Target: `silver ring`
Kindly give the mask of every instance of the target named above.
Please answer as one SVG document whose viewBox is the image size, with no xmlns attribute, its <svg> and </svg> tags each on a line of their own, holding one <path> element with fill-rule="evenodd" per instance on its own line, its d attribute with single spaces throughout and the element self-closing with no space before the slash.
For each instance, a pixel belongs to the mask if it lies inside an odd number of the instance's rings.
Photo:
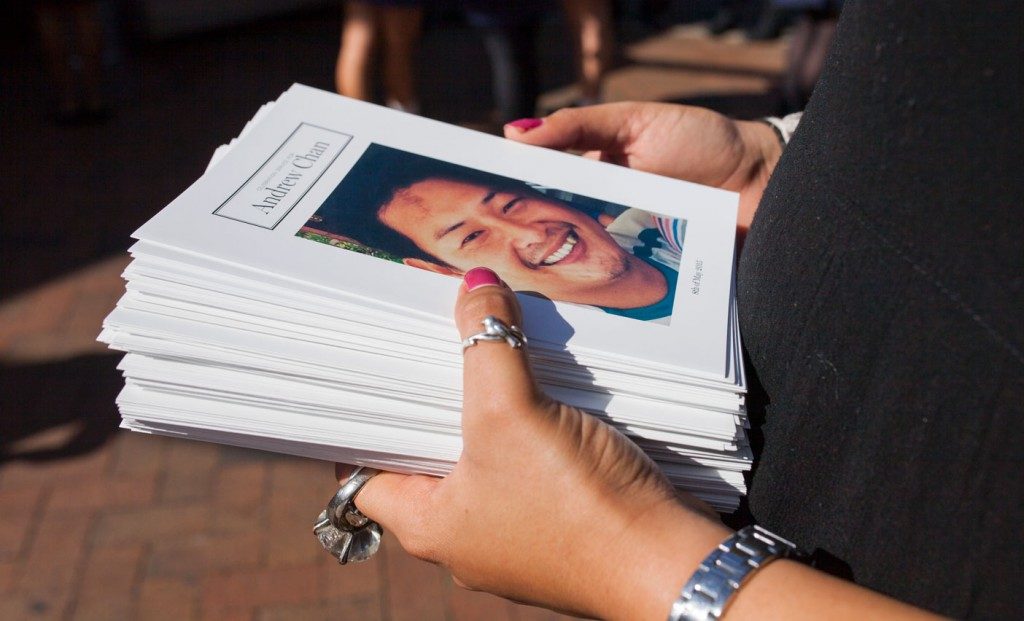
<svg viewBox="0 0 1024 621">
<path fill-rule="evenodd" d="M 504 341 L 514 349 L 521 349 L 527 342 L 527 338 L 519 328 L 514 325 L 510 326 L 494 316 L 488 315 L 481 322 L 485 329 L 484 331 L 465 338 L 462 342 L 463 351 L 475 345 L 481 341 Z"/>
<path fill-rule="evenodd" d="M 381 472 L 377 469 L 366 467 L 357 467 L 332 498 L 327 506 L 327 516 L 333 526 L 341 531 L 352 532 L 364 526 L 371 521 L 357 509 L 353 500 L 365 484 L 374 476 Z"/>
<path fill-rule="evenodd" d="M 383 531 L 379 524 L 369 519 L 356 508 L 353 502 L 355 497 L 369 479 L 380 472 L 374 468 L 357 468 L 350 476 L 332 498 L 325 510 L 321 511 L 314 522 L 313 533 L 325 551 L 331 554 L 342 566 L 351 562 L 362 562 L 373 556 L 380 547 Z"/>
</svg>

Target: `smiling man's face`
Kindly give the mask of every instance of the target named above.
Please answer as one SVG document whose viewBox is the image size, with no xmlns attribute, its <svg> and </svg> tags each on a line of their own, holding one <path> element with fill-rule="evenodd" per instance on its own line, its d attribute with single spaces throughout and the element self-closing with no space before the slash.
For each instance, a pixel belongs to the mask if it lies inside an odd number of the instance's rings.
<svg viewBox="0 0 1024 621">
<path fill-rule="evenodd" d="M 479 265 L 493 269 L 513 290 L 537 292 L 552 299 L 595 305 L 612 306 L 607 301 L 629 296 L 629 287 L 649 282 L 649 266 L 619 247 L 596 220 L 577 210 L 533 193 L 496 190 L 487 187 L 445 179 L 428 179 L 399 191 L 378 213 L 384 224 L 409 238 L 420 248 L 461 273 Z"/>
</svg>

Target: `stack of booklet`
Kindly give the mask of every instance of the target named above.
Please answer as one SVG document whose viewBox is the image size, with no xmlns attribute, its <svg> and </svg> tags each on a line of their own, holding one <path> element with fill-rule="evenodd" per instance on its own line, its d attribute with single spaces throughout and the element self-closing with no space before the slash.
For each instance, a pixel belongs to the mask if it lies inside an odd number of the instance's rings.
<svg viewBox="0 0 1024 621">
<path fill-rule="evenodd" d="M 736 194 L 521 144 L 296 85 L 259 112 L 236 140 L 218 150 L 206 174 L 134 234 L 125 295 L 105 322 L 99 339 L 127 353 L 120 366 L 127 382 L 118 399 L 124 428 L 416 473 L 445 474 L 460 457 L 462 348 L 451 313 L 463 272 L 477 266 L 490 267 L 520 294 L 529 353 L 539 381 L 550 396 L 595 414 L 621 430 L 657 462 L 671 481 L 725 511 L 738 505 L 751 457 L 745 437 L 744 382 L 734 299 Z"/>
</svg>

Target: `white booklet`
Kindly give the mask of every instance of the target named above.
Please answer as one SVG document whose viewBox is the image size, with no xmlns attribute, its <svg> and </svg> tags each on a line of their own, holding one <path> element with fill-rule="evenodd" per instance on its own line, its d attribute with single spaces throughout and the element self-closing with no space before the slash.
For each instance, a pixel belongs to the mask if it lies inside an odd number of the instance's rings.
<svg viewBox="0 0 1024 621">
<path fill-rule="evenodd" d="M 463 272 L 475 266 L 490 267 L 521 295 L 529 353 L 538 380 L 549 396 L 599 415 L 625 433 L 656 461 L 670 479 L 722 509 L 736 507 L 750 462 L 743 397 L 745 390 L 734 298 L 735 194 L 518 143 L 296 85 L 259 111 L 239 138 L 218 150 L 205 175 L 135 233 L 126 294 L 105 322 L 100 339 L 127 353 L 120 366 L 127 383 L 118 400 L 125 428 L 412 472 L 444 474 L 461 452 L 462 353 L 451 312 Z"/>
<path fill-rule="evenodd" d="M 166 258 L 189 256 L 188 263 L 312 294 L 420 320 L 450 327 L 452 306 L 463 271 L 481 265 L 492 268 L 521 295 L 530 341 L 577 356 L 642 363 L 641 367 L 726 383 L 742 392 L 731 293 L 737 197 L 732 193 L 528 146 L 297 85 L 292 87 L 193 185 L 137 232 L 139 254 L 163 252 Z"/>
</svg>

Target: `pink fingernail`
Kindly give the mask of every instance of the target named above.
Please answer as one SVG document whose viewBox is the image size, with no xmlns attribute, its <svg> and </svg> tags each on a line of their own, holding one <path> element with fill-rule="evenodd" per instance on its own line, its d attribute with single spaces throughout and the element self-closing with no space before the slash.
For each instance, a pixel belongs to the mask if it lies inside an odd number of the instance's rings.
<svg viewBox="0 0 1024 621">
<path fill-rule="evenodd" d="M 521 118 L 507 123 L 507 125 L 514 127 L 519 130 L 525 132 L 533 129 L 542 125 L 543 121 L 542 119 L 534 118 Z"/>
<path fill-rule="evenodd" d="M 478 267 L 468 271 L 464 276 L 464 281 L 467 291 L 472 291 L 480 287 L 487 286 L 501 286 L 502 282 L 496 273 L 485 267 Z"/>
</svg>

